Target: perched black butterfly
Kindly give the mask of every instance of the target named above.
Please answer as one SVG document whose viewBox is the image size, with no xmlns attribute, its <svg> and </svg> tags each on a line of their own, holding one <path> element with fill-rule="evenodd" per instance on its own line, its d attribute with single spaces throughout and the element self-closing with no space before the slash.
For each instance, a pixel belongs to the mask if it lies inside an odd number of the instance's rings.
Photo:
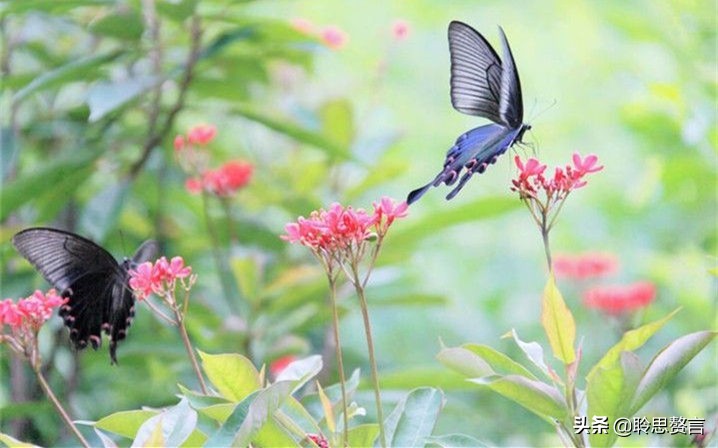
<svg viewBox="0 0 718 448">
<path fill-rule="evenodd" d="M 77 349 L 83 349 L 89 344 L 96 350 L 101 344 L 101 331 L 109 336 L 109 350 L 112 363 L 116 363 L 116 344 L 126 337 L 134 312 L 134 297 L 129 286 L 129 268 L 155 257 L 158 249 L 157 243 L 150 240 L 143 243 L 131 259 L 125 258 L 120 265 L 106 250 L 89 240 L 70 232 L 49 228 L 29 228 L 16 234 L 12 240 L 15 247 L 43 276 L 64 297 L 69 299 L 59 312 L 70 332 L 70 338 Z"/>
<path fill-rule="evenodd" d="M 495 163 L 497 158 L 516 142 L 520 142 L 525 131 L 532 127 L 523 123 L 523 108 L 520 82 L 511 51 L 503 30 L 499 27 L 503 48 L 503 62 L 483 36 L 467 24 L 453 20 L 449 25 L 448 34 L 451 58 L 451 98 L 453 107 L 461 113 L 487 118 L 495 123 L 478 127 L 461 135 L 447 153 L 442 171 L 428 184 L 411 192 L 406 200 L 410 204 L 418 200 L 431 187 L 443 184 L 450 185 L 456 182 L 462 170 L 466 170 L 455 188 L 445 197 L 449 201 L 460 191 L 473 174 L 484 172 L 489 164 Z"/>
</svg>

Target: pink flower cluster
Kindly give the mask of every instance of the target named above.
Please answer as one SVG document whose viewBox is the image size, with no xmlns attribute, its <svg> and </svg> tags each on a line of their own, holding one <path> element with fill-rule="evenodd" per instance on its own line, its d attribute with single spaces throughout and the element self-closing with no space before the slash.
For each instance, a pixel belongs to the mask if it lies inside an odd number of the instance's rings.
<svg viewBox="0 0 718 448">
<path fill-rule="evenodd" d="M 392 28 L 392 35 L 396 41 L 402 41 L 408 38 L 410 31 L 410 26 L 405 20 L 399 19 L 393 23 Z"/>
<path fill-rule="evenodd" d="M 190 276 L 192 271 L 191 266 L 184 266 L 184 261 L 182 257 L 176 256 L 169 261 L 164 257 L 162 257 L 154 263 L 146 262 L 139 264 L 136 268 L 129 271 L 130 276 L 129 285 L 133 289 L 138 300 L 143 300 L 153 293 L 162 296 L 167 292 L 173 290 L 177 279 L 183 279 Z"/>
<path fill-rule="evenodd" d="M 36 290 L 31 296 L 18 300 L 16 304 L 12 299 L 6 299 L 0 302 L 0 327 L 7 325 L 14 331 L 18 330 L 25 327 L 35 331 L 39 330 L 43 323 L 51 317 L 54 309 L 63 305 L 69 300 L 58 295 L 53 288 L 46 293 Z"/>
<path fill-rule="evenodd" d="M 349 248 L 359 245 L 369 238 L 374 230 L 382 238 L 395 219 L 407 216 L 407 204 L 403 202 L 398 204 L 388 197 L 383 197 L 379 203 L 374 203 L 374 212 L 371 216 L 361 209 L 354 210 L 350 207 L 344 207 L 337 203 L 332 204 L 328 210 L 313 211 L 308 218 L 300 217 L 296 222 L 290 223 L 285 226 L 286 235 L 282 235 L 281 238 L 292 243 L 298 243 L 308 247 L 315 251 L 332 252 Z"/>
<path fill-rule="evenodd" d="M 290 21 L 291 25 L 297 30 L 305 34 L 319 37 L 326 46 L 334 50 L 338 50 L 345 46 L 349 39 L 347 33 L 337 26 L 331 25 L 321 28 L 319 28 L 307 19 L 301 18 L 295 18 Z"/>
<path fill-rule="evenodd" d="M 588 307 L 598 309 L 610 315 L 618 315 L 631 312 L 648 305 L 655 299 L 656 293 L 656 288 L 652 283 L 644 281 L 626 285 L 597 286 L 587 290 L 584 294 L 584 304 Z"/>
<path fill-rule="evenodd" d="M 201 125 L 197 125 L 189 129 L 186 138 L 182 135 L 176 135 L 174 142 L 174 150 L 179 151 L 185 149 L 188 144 L 202 146 L 206 145 L 213 140 L 217 132 L 216 127 L 212 125 L 202 124 Z"/>
<path fill-rule="evenodd" d="M 200 193 L 203 189 L 215 195 L 224 197 L 229 196 L 241 188 L 247 185 L 251 179 L 253 172 L 253 165 L 243 161 L 230 161 L 216 169 L 209 169 L 204 171 L 200 177 L 187 178 L 185 186 L 188 191 L 194 194 Z"/>
<path fill-rule="evenodd" d="M 586 253 L 574 255 L 562 254 L 555 256 L 553 260 L 553 269 L 557 277 L 571 278 L 577 280 L 584 280 L 590 278 L 603 276 L 615 272 L 618 267 L 618 262 L 615 256 L 606 253 L 586 252 Z"/>
<path fill-rule="evenodd" d="M 514 159 L 519 172 L 518 177 L 512 181 L 512 190 L 521 192 L 522 196 L 535 197 L 539 190 L 544 190 L 549 197 L 555 194 L 562 198 L 571 191 L 587 185 L 584 177 L 588 174 L 602 170 L 604 166 L 597 166 L 598 159 L 596 155 L 591 154 L 582 159 L 580 153 L 574 153 L 572 158 L 573 166 L 567 164 L 564 168 L 556 167 L 552 178 L 545 178 L 544 173 L 546 166 L 534 158 L 530 158 L 524 163 L 518 155 Z"/>
</svg>

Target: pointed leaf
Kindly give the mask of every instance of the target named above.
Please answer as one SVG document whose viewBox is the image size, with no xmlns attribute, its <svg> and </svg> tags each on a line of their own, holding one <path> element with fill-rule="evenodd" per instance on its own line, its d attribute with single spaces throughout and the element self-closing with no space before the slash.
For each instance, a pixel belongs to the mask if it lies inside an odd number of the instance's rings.
<svg viewBox="0 0 718 448">
<path fill-rule="evenodd" d="M 127 103 L 139 97 L 155 87 L 162 79 L 155 76 L 138 76 L 134 78 L 129 78 L 112 82 L 101 82 L 94 85 L 90 90 L 87 97 L 87 104 L 90 110 L 89 122 L 95 122 Z"/>
<path fill-rule="evenodd" d="M 233 413 L 216 433 L 210 437 L 205 446 L 209 447 L 220 446 L 248 446 L 257 433 L 290 395 L 294 385 L 294 382 L 278 382 L 265 389 L 253 393 L 237 405 Z"/>
<path fill-rule="evenodd" d="M 443 348 L 437 355 L 438 360 L 447 367 L 469 378 L 477 378 L 496 374 L 491 368 L 488 363 L 479 356 L 471 351 L 463 347 L 456 347 L 452 348 Z"/>
<path fill-rule="evenodd" d="M 588 375 L 589 382 L 594 372 L 601 368 L 610 368 L 616 365 L 619 361 L 621 352 L 626 351 L 634 351 L 643 346 L 648 339 L 654 334 L 669 320 L 680 310 L 678 309 L 666 316 L 658 320 L 629 331 L 624 334 L 619 342 L 613 346 L 591 370 Z"/>
<path fill-rule="evenodd" d="M 418 388 L 409 392 L 397 405 L 385 422 L 385 433 L 389 446 L 408 447 L 423 446 L 426 437 L 430 436 L 436 423 L 440 411 L 444 405 L 444 395 L 440 390 L 432 388 Z"/>
<path fill-rule="evenodd" d="M 488 378 L 474 379 L 468 380 L 483 386 L 484 386 L 517 403 L 532 412 L 553 424 L 554 420 L 562 420 L 567 417 L 568 412 L 562 396 L 556 388 L 548 384 L 538 381 L 531 380 L 525 377 L 517 375 L 507 375 L 494 379 Z"/>
<path fill-rule="evenodd" d="M 336 433 L 336 426 L 334 416 L 334 412 L 332 404 L 324 392 L 321 386 L 317 380 L 316 384 L 318 393 L 322 406 L 327 427 L 331 433 Z"/>
<path fill-rule="evenodd" d="M 321 370 L 323 365 L 321 355 L 314 355 L 306 358 L 293 361 L 283 369 L 277 377 L 276 382 L 283 381 L 295 381 L 295 391 L 303 386 L 309 380 L 317 375 Z"/>
<path fill-rule="evenodd" d="M 554 377 L 550 374 L 550 370 L 545 361 L 543 349 L 540 344 L 534 341 L 529 342 L 525 342 L 520 339 L 515 329 L 511 329 L 511 334 L 515 342 L 533 364 L 550 379 Z"/>
<path fill-rule="evenodd" d="M 22 101 L 31 94 L 42 90 L 60 85 L 67 82 L 75 82 L 79 80 L 91 79 L 98 68 L 104 64 L 113 60 L 122 54 L 125 50 L 113 50 L 113 51 L 97 55 L 71 60 L 66 64 L 46 72 L 34 79 L 27 85 L 17 91 L 13 98 L 13 102 L 16 104 Z"/>
<path fill-rule="evenodd" d="M 351 427 L 348 433 L 348 445 L 351 447 L 369 447 L 373 446 L 379 434 L 379 424 L 363 424 L 357 426 Z"/>
<path fill-rule="evenodd" d="M 576 327 L 573 316 L 566 305 L 560 292 L 556 286 L 553 274 L 550 275 L 544 291 L 542 299 L 542 306 L 541 321 L 551 346 L 554 356 L 560 360 L 565 364 L 569 364 L 575 361 L 575 353 L 574 348 Z"/>
<path fill-rule="evenodd" d="M 39 446 L 31 444 L 32 443 L 22 442 L 4 433 L 0 433 L 0 441 L 6 445 L 10 448 L 40 448 Z"/>
<path fill-rule="evenodd" d="M 95 433 L 102 443 L 104 448 L 117 448 L 118 446 L 108 435 L 96 428 L 94 428 Z"/>
<path fill-rule="evenodd" d="M 197 421 L 197 414 L 195 410 L 190 407 L 188 401 L 183 398 L 178 404 L 163 411 L 144 422 L 138 431 L 132 446 L 180 446 L 190 435 L 195 429 Z"/>
<path fill-rule="evenodd" d="M 632 412 L 636 412 L 655 394 L 677 375 L 679 371 L 699 353 L 707 344 L 711 342 L 718 333 L 711 331 L 701 331 L 680 337 L 668 345 L 657 354 L 651 362 L 644 373 L 638 386 L 636 394 L 631 407 Z"/>
<path fill-rule="evenodd" d="M 96 422 L 94 427 L 107 431 L 132 439 L 134 438 L 142 424 L 157 413 L 156 411 L 142 410 L 134 410 L 130 411 L 122 411 L 104 417 Z"/>
<path fill-rule="evenodd" d="M 252 363 L 245 357 L 238 354 L 225 354 L 213 355 L 198 351 L 202 362 L 203 368 L 209 379 L 221 395 L 229 400 L 237 402 L 242 400 L 251 393 L 261 388 L 258 372 Z"/>
</svg>

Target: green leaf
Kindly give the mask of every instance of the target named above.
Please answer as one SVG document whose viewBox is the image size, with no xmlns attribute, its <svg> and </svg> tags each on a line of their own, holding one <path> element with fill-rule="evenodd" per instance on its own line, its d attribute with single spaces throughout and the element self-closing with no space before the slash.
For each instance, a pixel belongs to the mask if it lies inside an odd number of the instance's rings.
<svg viewBox="0 0 718 448">
<path fill-rule="evenodd" d="M 96 122 L 111 112 L 131 101 L 141 96 L 156 86 L 162 79 L 155 76 L 137 76 L 139 77 L 129 78 L 112 82 L 103 82 L 95 84 L 90 90 L 87 97 L 87 104 L 90 110 L 89 122 Z"/>
<path fill-rule="evenodd" d="M 542 301 L 541 323 L 546 333 L 552 349 L 554 356 L 560 360 L 565 364 L 569 364 L 575 362 L 575 353 L 574 348 L 576 327 L 573 316 L 566 305 L 560 292 L 556 286 L 553 274 L 550 274 L 549 279 L 547 283 L 543 294 Z"/>
<path fill-rule="evenodd" d="M 19 1 L 4 2 L 3 7 L 3 13 L 23 13 L 33 11 L 41 11 L 45 13 L 61 14 L 78 7 L 89 6 L 113 6 L 116 0 L 64 0 L 60 2 L 53 0 L 25 0 Z"/>
<path fill-rule="evenodd" d="M 291 381 L 295 382 L 295 386 L 294 391 L 300 388 L 319 373 L 323 366 L 321 355 L 314 355 L 305 358 L 293 361 L 282 370 L 276 379 L 276 382 L 283 381 Z"/>
<path fill-rule="evenodd" d="M 478 378 L 486 376 L 494 375 L 495 373 L 488 363 L 479 356 L 467 349 L 462 347 L 455 347 L 453 348 L 444 348 L 438 353 L 437 358 L 442 364 L 466 377 L 473 378 Z"/>
<path fill-rule="evenodd" d="M 467 435 L 461 434 L 447 434 L 449 435 L 437 436 L 431 436 L 426 439 L 427 447 L 452 448 L 464 448 L 487 447 L 492 446 L 479 440 Z"/>
<path fill-rule="evenodd" d="M 14 181 L 3 186 L 0 190 L 0 221 L 4 221 L 8 215 L 20 207 L 30 202 L 59 192 L 66 200 L 73 195 L 74 191 L 85 181 L 93 169 L 92 163 L 100 156 L 99 152 L 82 151 L 68 156 L 60 157 L 43 164 L 34 171 L 25 173 Z M 46 187 L 52 185 L 51 189 Z"/>
<path fill-rule="evenodd" d="M 512 337 L 521 350 L 522 350 L 529 360 L 543 373 L 550 379 L 554 377 L 550 374 L 550 369 L 545 362 L 544 354 L 542 346 L 538 343 L 533 341 L 527 343 L 520 339 L 514 328 L 511 332 Z"/>
<path fill-rule="evenodd" d="M 385 420 L 385 432 L 389 446 L 408 447 L 423 446 L 426 437 L 430 436 L 438 418 L 439 413 L 445 402 L 443 393 L 439 389 L 429 388 L 418 388 L 411 391 L 400 401 L 392 412 Z"/>
<path fill-rule="evenodd" d="M 543 382 L 532 380 L 520 375 L 506 375 L 495 379 L 487 378 L 471 379 L 470 381 L 488 388 L 517 403 L 552 424 L 557 420 L 563 420 L 569 414 L 562 396 L 556 388 Z"/>
<path fill-rule="evenodd" d="M 599 368 L 610 368 L 616 366 L 619 361 L 621 352 L 626 351 L 634 351 L 644 345 L 647 340 L 654 334 L 669 320 L 680 310 L 676 309 L 668 315 L 658 320 L 629 331 L 624 334 L 619 342 L 613 346 L 591 370 L 587 376 L 590 382 L 591 378 Z"/>
<path fill-rule="evenodd" d="M 252 441 L 252 446 L 265 447 L 299 447 L 300 445 L 289 435 L 287 430 L 284 428 L 272 417 L 258 430 Z"/>
<path fill-rule="evenodd" d="M 215 396 L 205 395 L 201 393 L 193 391 L 182 385 L 178 384 L 179 390 L 180 388 L 181 395 L 187 399 L 192 407 L 196 409 L 199 409 L 220 404 L 227 404 L 227 400 L 223 398 Z"/>
<path fill-rule="evenodd" d="M 383 388 L 390 389 L 411 389 L 426 386 L 437 388 L 444 390 L 464 390 L 472 386 L 466 382 L 464 376 L 454 371 L 437 366 L 433 366 L 427 367 L 420 366 L 396 369 L 382 373 L 381 383 Z"/>
<path fill-rule="evenodd" d="M 655 356 L 647 368 L 641 379 L 631 406 L 631 412 L 635 413 L 655 394 L 676 376 L 678 372 L 700 352 L 718 333 L 711 331 L 700 331 L 683 336 L 670 343 Z"/>
<path fill-rule="evenodd" d="M 590 416 L 598 415 L 607 417 L 610 423 L 621 417 L 631 417 L 628 408 L 635 391 L 641 373 L 641 369 L 637 357 L 631 352 L 623 351 L 618 362 L 611 366 L 601 367 L 590 376 L 587 385 L 586 395 L 588 405 L 586 414 Z M 592 433 L 588 435 L 592 446 L 612 446 L 618 436 L 610 429 L 607 433 Z"/>
<path fill-rule="evenodd" d="M 181 446 L 195 429 L 197 421 L 197 412 L 190 407 L 187 400 L 184 398 L 176 405 L 166 409 L 145 421 L 139 429 L 133 443 L 136 446 Z M 160 440 L 162 443 L 155 443 Z"/>
<path fill-rule="evenodd" d="M 97 241 L 103 241 L 108 233 L 116 225 L 130 186 L 129 181 L 125 180 L 116 183 L 110 183 L 103 189 L 90 199 L 83 209 L 80 218 L 80 226 L 84 234 Z"/>
<path fill-rule="evenodd" d="M 127 438 L 133 439 L 144 422 L 158 413 L 156 411 L 142 410 L 131 410 L 118 412 L 105 417 L 97 421 L 94 426 L 97 428 L 117 434 Z"/>
<path fill-rule="evenodd" d="M 469 343 L 455 349 L 457 351 L 448 352 L 446 356 L 441 356 L 445 349 L 443 349 L 436 358 L 448 367 L 453 368 L 444 361 L 444 357 L 449 362 L 467 363 L 471 364 L 474 357 L 478 358 L 486 364 L 492 372 L 500 374 L 515 374 L 524 376 L 530 379 L 537 379 L 527 368 L 500 352 L 486 345 L 476 344 Z M 471 374 L 468 370 L 465 375 L 475 378 L 485 375 L 473 375 L 480 372 L 476 371 Z"/>
<path fill-rule="evenodd" d="M 4 433 L 0 433 L 0 442 L 4 443 L 9 448 L 28 448 L 33 447 L 31 448 L 39 447 L 38 445 L 34 445 L 30 443 L 22 442 Z"/>
<path fill-rule="evenodd" d="M 125 5 L 127 7 L 115 9 L 110 13 L 92 22 L 89 27 L 89 31 L 94 34 L 125 40 L 140 40 L 144 31 L 144 25 L 142 17 L 138 11 L 130 8 Z"/>
<path fill-rule="evenodd" d="M 345 99 L 335 99 L 327 102 L 322 105 L 319 111 L 319 115 L 322 123 L 322 133 L 329 139 L 345 149 L 345 152 L 349 153 L 349 148 L 355 136 L 355 131 L 353 117 L 353 110 L 351 104 Z"/>
<path fill-rule="evenodd" d="M 293 139 L 310 145 L 323 150 L 329 155 L 342 160 L 350 158 L 350 154 L 348 150 L 320 133 L 309 130 L 291 122 L 289 118 L 280 116 L 277 112 L 271 114 L 255 109 L 251 104 L 235 104 L 232 111 L 248 119 L 259 123 L 277 132 L 284 134 Z"/>
<path fill-rule="evenodd" d="M 205 446 L 209 447 L 220 446 L 248 446 L 255 435 L 290 395 L 294 385 L 294 382 L 278 382 L 260 391 L 254 392 L 237 405 L 234 411 L 218 431 L 210 437 Z"/>
<path fill-rule="evenodd" d="M 317 388 L 317 392 L 323 409 L 325 422 L 328 429 L 332 433 L 336 433 L 336 426 L 334 416 L 334 410 L 331 402 L 324 392 L 321 386 L 317 380 L 316 384 Z"/>
<path fill-rule="evenodd" d="M 258 372 L 250 360 L 243 356 L 238 354 L 226 354 L 212 355 L 199 351 L 200 358 L 202 359 L 203 368 L 209 379 L 221 395 L 229 400 L 237 402 L 242 400 L 253 392 L 261 388 Z"/>
<path fill-rule="evenodd" d="M 379 424 L 363 424 L 357 426 L 351 427 L 348 433 L 348 445 L 351 447 L 370 447 L 374 445 L 379 433 Z"/>
<path fill-rule="evenodd" d="M 30 95 L 37 92 L 66 83 L 90 79 L 94 77 L 96 72 L 102 65 L 115 59 L 122 54 L 125 50 L 113 50 L 113 51 L 100 54 L 72 60 L 66 64 L 46 72 L 35 78 L 28 84 L 16 92 L 13 98 L 13 103 L 18 104 Z"/>
<path fill-rule="evenodd" d="M 196 6 L 198 0 L 178 0 L 180 1 L 164 2 L 158 2 L 156 6 L 158 13 L 175 21 L 181 22 L 191 16 L 195 12 Z"/>
<path fill-rule="evenodd" d="M 232 402 L 233 403 L 225 403 L 213 405 L 198 409 L 199 412 L 216 421 L 223 423 L 225 422 L 236 408 L 236 403 Z"/>
</svg>

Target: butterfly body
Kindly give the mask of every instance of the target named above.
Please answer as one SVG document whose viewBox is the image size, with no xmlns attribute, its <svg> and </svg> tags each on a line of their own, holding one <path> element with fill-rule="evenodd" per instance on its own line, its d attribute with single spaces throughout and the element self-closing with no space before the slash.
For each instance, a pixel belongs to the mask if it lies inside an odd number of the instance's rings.
<svg viewBox="0 0 718 448">
<path fill-rule="evenodd" d="M 68 298 L 68 302 L 58 311 L 70 331 L 70 338 L 76 348 L 82 349 L 90 345 L 96 350 L 101 344 L 101 332 L 109 335 L 109 350 L 112 363 L 116 363 L 116 344 L 126 337 L 134 312 L 134 297 L 129 286 L 129 270 L 135 265 L 156 256 L 157 245 L 153 240 L 143 243 L 132 258 L 118 263 L 110 253 L 90 240 L 69 232 L 50 228 L 30 228 L 17 233 L 13 238 L 13 243 L 17 249 L 63 297 Z"/>
<path fill-rule="evenodd" d="M 471 27 L 461 22 L 453 21 L 449 27 L 449 39 L 451 58 L 451 98 L 453 107 L 463 113 L 487 118 L 495 123 L 475 128 L 461 135 L 447 153 L 442 171 L 431 182 L 411 192 L 406 200 L 410 204 L 415 202 L 432 187 L 442 184 L 452 185 L 458 181 L 457 186 L 447 195 L 446 200 L 451 200 L 474 174 L 481 173 L 510 147 L 521 140 L 524 134 L 531 126 L 523 123 L 523 109 L 520 83 L 511 51 L 503 30 L 499 28 L 504 50 L 503 62 L 483 36 Z"/>
</svg>

